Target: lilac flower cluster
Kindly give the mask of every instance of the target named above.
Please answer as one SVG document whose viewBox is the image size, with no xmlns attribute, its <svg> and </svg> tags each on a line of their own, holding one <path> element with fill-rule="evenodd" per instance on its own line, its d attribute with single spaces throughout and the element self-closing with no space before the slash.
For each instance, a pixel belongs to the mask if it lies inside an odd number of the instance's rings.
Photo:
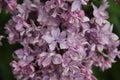
<svg viewBox="0 0 120 80">
<path fill-rule="evenodd" d="M 15 0 L 0 0 L 0 12 L 1 14 L 2 7 L 5 6 L 7 7 L 7 11 L 5 12 L 8 12 L 13 13 L 15 8 L 17 5 L 17 1 Z M 1 41 L 3 37 L 3 35 L 0 35 L 0 46 L 2 44 Z"/>
<path fill-rule="evenodd" d="M 95 66 L 99 67 L 103 70 L 107 69 L 111 67 L 111 63 L 115 62 L 116 55 L 117 56 L 119 56 L 119 52 L 117 48 L 119 44 L 118 36 L 113 33 L 112 34 L 113 25 L 112 25 L 107 21 L 108 17 L 108 13 L 107 13 L 106 9 L 108 6 L 108 4 L 106 0 L 102 0 L 101 6 L 97 7 L 93 4 L 89 3 L 89 0 L 48 0 L 44 3 L 43 3 L 38 0 L 24 0 L 23 4 L 18 4 L 14 12 L 13 11 L 13 16 L 6 26 L 6 32 L 8 35 L 8 39 L 10 44 L 14 44 L 17 43 L 22 44 L 23 48 L 16 50 L 14 56 L 15 54 L 15 58 L 16 59 L 11 62 L 11 66 L 13 67 L 13 73 L 17 79 L 18 80 L 96 80 L 96 79 L 92 74 L 92 67 Z M 91 5 L 93 7 L 92 16 L 88 16 L 83 7 L 84 6 L 88 6 L 87 4 Z M 11 6 L 9 10 L 13 10 Z"/>
</svg>

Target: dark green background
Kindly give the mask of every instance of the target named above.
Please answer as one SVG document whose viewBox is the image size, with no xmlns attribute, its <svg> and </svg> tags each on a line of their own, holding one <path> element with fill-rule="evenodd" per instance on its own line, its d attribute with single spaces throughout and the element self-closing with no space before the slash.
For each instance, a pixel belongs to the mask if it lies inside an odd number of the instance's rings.
<svg viewBox="0 0 120 80">
<path fill-rule="evenodd" d="M 9 63 L 13 60 L 12 56 L 12 52 L 13 53 L 15 49 L 19 48 L 19 45 L 9 45 L 7 39 L 3 39 L 2 42 L 3 42 L 3 46 L 0 46 L 0 80 L 15 80 L 12 74 L 11 67 L 10 69 Z M 112 68 L 107 70 L 103 72 L 98 68 L 93 68 L 94 74 L 98 79 L 99 80 L 120 80 L 120 59 L 116 58 L 117 62 L 112 65 Z M 109 2 L 110 7 L 108 8 L 109 16 L 110 16 L 109 21 L 114 24 L 114 28 L 113 32 L 117 34 L 120 38 L 120 3 L 116 4 L 115 3 L 113 0 L 108 0 Z M 5 23 L 7 23 L 7 22 L 11 17 L 11 15 L 9 14 L 5 14 L 5 8 L 4 10 L 3 8 L 2 13 L 0 13 L 0 34 L 4 35 L 6 36 L 8 35 L 5 35 L 4 30 Z M 19 4 L 20 2 L 22 0 L 19 0 Z"/>
</svg>

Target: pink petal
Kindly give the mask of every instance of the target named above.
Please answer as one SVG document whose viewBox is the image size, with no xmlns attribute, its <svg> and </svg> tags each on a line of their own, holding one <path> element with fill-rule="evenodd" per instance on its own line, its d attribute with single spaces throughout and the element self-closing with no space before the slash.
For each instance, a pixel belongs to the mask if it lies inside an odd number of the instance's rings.
<svg viewBox="0 0 120 80">
<path fill-rule="evenodd" d="M 50 65 L 51 61 L 52 58 L 50 57 L 46 57 L 44 61 L 42 63 L 43 67 L 45 67 L 49 65 Z"/>
<path fill-rule="evenodd" d="M 59 54 L 55 54 L 57 55 L 54 55 L 52 60 L 53 64 L 61 64 L 62 60 L 62 56 Z"/>
<path fill-rule="evenodd" d="M 78 10 L 80 10 L 81 6 L 80 0 L 74 0 L 73 4 L 72 2 L 71 10 L 72 12 Z"/>
<path fill-rule="evenodd" d="M 47 34 L 41 37 L 48 43 L 52 43 L 50 42 L 54 41 L 54 38 L 52 37 L 48 34 L 47 36 Z"/>
<path fill-rule="evenodd" d="M 57 38 L 60 34 L 60 29 L 58 28 L 53 28 L 51 32 L 51 35 L 55 38 Z"/>
<path fill-rule="evenodd" d="M 60 48 L 63 49 L 67 49 L 68 47 L 66 43 L 65 42 L 61 42 L 60 44 Z"/>
<path fill-rule="evenodd" d="M 56 42 L 52 42 L 53 43 L 49 44 L 49 47 L 51 51 L 55 50 L 57 43 Z"/>
</svg>

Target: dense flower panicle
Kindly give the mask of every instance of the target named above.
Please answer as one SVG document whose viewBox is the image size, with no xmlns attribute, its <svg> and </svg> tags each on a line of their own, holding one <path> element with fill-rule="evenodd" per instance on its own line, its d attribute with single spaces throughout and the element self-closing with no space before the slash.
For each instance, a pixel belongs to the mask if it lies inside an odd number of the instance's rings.
<svg viewBox="0 0 120 80">
<path fill-rule="evenodd" d="M 106 9 L 108 6 L 107 0 L 103 0 L 99 8 L 98 8 L 93 4 L 88 3 L 90 1 L 88 0 L 49 0 L 44 2 L 46 3 L 43 3 L 38 0 L 24 0 L 23 4 L 18 4 L 15 10 L 12 18 L 8 23 L 5 28 L 8 35 L 8 39 L 10 44 L 20 43 L 23 47 L 20 49 L 16 50 L 14 55 L 15 55 L 16 60 L 11 61 L 11 65 L 13 68 L 13 73 L 17 79 L 18 80 L 96 80 L 96 79 L 92 73 L 92 67 L 95 66 L 99 67 L 103 70 L 110 68 L 112 63 L 116 61 L 115 60 L 116 56 L 120 56 L 120 54 L 117 48 L 119 46 L 120 40 L 119 42 L 118 37 L 116 34 L 112 33 L 113 25 L 112 25 L 107 21 L 108 17 L 108 13 L 107 13 Z M 84 9 L 83 10 L 83 5 L 87 7 L 87 4 L 91 5 L 93 8 L 93 16 L 87 16 Z M 11 3 L 10 5 L 9 3 L 9 10 L 13 10 L 12 5 L 15 3 Z"/>
</svg>

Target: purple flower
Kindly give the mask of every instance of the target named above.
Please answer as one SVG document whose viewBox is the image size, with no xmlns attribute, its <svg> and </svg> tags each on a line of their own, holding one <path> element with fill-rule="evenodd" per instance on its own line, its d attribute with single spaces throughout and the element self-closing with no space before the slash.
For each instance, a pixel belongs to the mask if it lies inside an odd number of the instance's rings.
<svg viewBox="0 0 120 80">
<path fill-rule="evenodd" d="M 74 0 L 73 4 L 72 2 L 71 10 L 72 12 L 78 10 L 82 9 L 81 8 L 81 4 L 80 0 Z"/>
<path fill-rule="evenodd" d="M 78 10 L 82 9 L 81 8 L 81 5 L 88 5 L 86 4 L 90 1 L 88 0 L 74 0 L 72 4 L 71 9 L 72 12 Z"/>
<path fill-rule="evenodd" d="M 28 62 L 28 63 L 33 61 L 34 60 L 34 56 L 29 54 L 31 53 L 26 49 L 18 49 L 20 50 L 16 50 L 15 53 L 18 59 Z"/>
<path fill-rule="evenodd" d="M 76 27 L 80 27 L 81 24 L 89 21 L 89 18 L 85 16 L 85 14 L 83 10 L 79 10 L 75 12 L 71 12 L 69 18 L 68 17 L 69 21 L 68 19 L 69 23 L 70 23 Z"/>
<path fill-rule="evenodd" d="M 5 0 L 6 4 L 7 2 L 7 7 L 8 11 L 12 13 L 17 5 L 17 1 L 15 0 Z"/>
<path fill-rule="evenodd" d="M 17 76 L 19 80 L 20 79 L 23 79 L 24 80 L 24 78 L 27 79 L 30 77 L 33 77 L 35 69 L 33 65 L 32 64 L 24 65 L 24 62 L 23 61 L 15 62 L 17 61 L 12 61 L 11 64 L 12 67 L 13 65 L 13 74 Z M 28 77 L 28 75 L 29 75 L 29 76 Z"/>
<path fill-rule="evenodd" d="M 40 54 L 38 58 L 39 58 L 38 61 L 38 65 L 41 66 L 42 65 L 44 67 L 48 66 L 52 63 L 51 62 L 54 64 L 61 64 L 62 62 L 62 56 L 58 54 L 53 53 L 55 52 L 46 53 L 48 52 L 44 52 Z"/>
<path fill-rule="evenodd" d="M 0 0 L 0 13 L 1 11 L 1 10 L 3 6 L 3 5 L 7 6 L 7 12 L 13 13 L 15 9 L 15 8 L 17 5 L 17 1 L 15 0 Z"/>
<path fill-rule="evenodd" d="M 44 34 L 42 37 L 49 45 L 50 50 L 53 51 L 56 47 L 58 42 L 59 44 L 61 49 L 67 49 L 68 47 L 66 41 L 66 32 L 65 31 L 61 32 L 60 32 L 59 28 L 54 28 L 50 31 L 52 32 L 47 32 L 45 36 Z"/>
<path fill-rule="evenodd" d="M 103 1 L 99 8 L 98 8 L 93 4 L 92 3 L 93 9 L 94 9 L 93 14 L 95 18 L 95 22 L 101 26 L 104 20 L 107 19 L 108 19 L 108 15 L 107 11 L 104 10 L 109 6 L 107 2 L 105 1 L 107 0 L 103 0 Z"/>
<path fill-rule="evenodd" d="M 99 9 L 93 4 L 88 4 L 89 0 L 48 0 L 43 3 L 38 0 L 34 0 L 32 1 L 28 0 L 24 0 L 22 4 L 17 4 L 17 6 L 15 10 L 11 20 L 8 21 L 8 23 L 5 28 L 8 35 L 8 39 L 10 44 L 15 44 L 17 43 L 23 46 L 19 49 L 14 52 L 16 54 L 14 55 L 15 59 L 10 64 L 13 68 L 13 72 L 16 78 L 16 79 L 21 80 L 96 80 L 96 79 L 93 74 L 92 69 L 94 66 L 100 67 L 102 71 L 109 68 L 113 65 L 110 65 L 115 62 L 115 58 L 120 56 L 120 53 L 117 48 L 119 46 L 120 42 L 118 37 L 116 34 L 112 33 L 113 27 L 107 20 L 108 18 L 108 14 L 106 10 L 108 6 L 108 4 L 106 0 L 102 0 L 102 4 L 101 2 Z M 92 14 L 86 13 L 87 11 L 83 7 L 83 5 L 87 7 L 92 6 L 93 10 Z M 7 1 L 9 10 L 12 11 L 14 6 L 15 2 L 11 2 Z M 89 16 L 92 15 L 94 16 Z"/>
</svg>

